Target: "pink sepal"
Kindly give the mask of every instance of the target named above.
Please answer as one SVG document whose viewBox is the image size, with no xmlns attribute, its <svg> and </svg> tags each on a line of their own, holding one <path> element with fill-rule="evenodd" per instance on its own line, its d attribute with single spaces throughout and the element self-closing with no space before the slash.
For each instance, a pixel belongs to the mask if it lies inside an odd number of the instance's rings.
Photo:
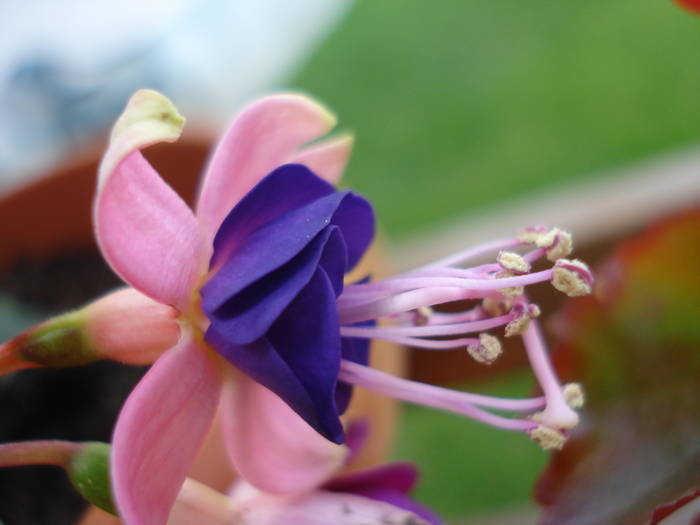
<svg viewBox="0 0 700 525">
<path fill-rule="evenodd" d="M 197 206 L 197 214 L 207 234 L 212 238 L 224 218 L 238 201 L 258 182 L 275 168 L 290 161 L 304 144 L 326 134 L 336 123 L 335 117 L 324 107 L 307 97 L 294 94 L 283 94 L 266 97 L 246 107 L 236 118 L 218 145 L 212 158 L 202 185 Z"/>
<path fill-rule="evenodd" d="M 111 465 L 114 497 L 121 518 L 130 525 L 165 525 L 173 503 L 210 425 L 216 410 L 222 383 L 218 367 L 208 350 L 189 338 L 184 338 L 179 344 L 167 352 L 156 362 L 127 399 L 117 422 L 113 438 Z"/>
<path fill-rule="evenodd" d="M 190 295 L 201 275 L 205 272 L 211 249 L 207 248 L 195 217 L 185 203 L 158 175 L 139 152 L 135 151 L 126 157 L 116 168 L 97 195 L 95 206 L 95 222 L 96 236 L 104 256 L 116 273 L 135 288 L 161 303 L 172 305 L 181 310 L 186 308 L 191 299 Z"/>
<path fill-rule="evenodd" d="M 211 251 L 192 212 L 174 190 L 168 186 L 138 151 L 152 143 L 176 141 L 185 121 L 166 97 L 154 91 L 140 90 L 130 100 L 113 129 L 109 147 L 100 165 L 94 211 L 96 237 L 103 254 L 116 273 L 135 288 L 157 301 L 184 309 L 191 299 L 190 295 L 200 277 L 205 273 Z"/>
<path fill-rule="evenodd" d="M 341 136 L 314 144 L 303 149 L 299 153 L 289 160 L 289 162 L 306 165 L 314 173 L 332 184 L 336 185 L 340 182 L 350 157 L 354 140 L 353 134 L 346 134 Z"/>
<path fill-rule="evenodd" d="M 227 450 L 234 466 L 241 476 L 259 489 L 269 493 L 282 494 L 305 492 L 319 486 L 342 466 L 348 453 L 347 447 L 335 444 L 322 437 L 275 394 L 244 374 L 235 372 L 225 383 L 222 402 L 222 425 L 226 439 Z"/>
</svg>

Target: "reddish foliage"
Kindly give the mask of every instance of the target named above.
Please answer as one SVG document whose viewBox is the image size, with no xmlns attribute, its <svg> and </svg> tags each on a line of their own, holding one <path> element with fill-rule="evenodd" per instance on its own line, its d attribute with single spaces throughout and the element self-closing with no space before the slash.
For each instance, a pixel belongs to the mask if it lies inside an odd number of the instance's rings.
<svg viewBox="0 0 700 525">
<path fill-rule="evenodd" d="M 536 486 L 536 498 L 544 508 L 542 523 L 546 525 L 636 525 L 658 515 L 660 519 L 689 501 L 684 496 L 700 488 L 700 378 L 700 330 L 697 315 L 700 310 L 700 209 L 679 215 L 655 225 L 642 234 L 622 244 L 597 274 L 598 282 L 595 295 L 571 302 L 556 323 L 561 342 L 554 355 L 554 361 L 563 380 L 581 380 L 587 392 L 588 403 L 582 414 L 582 421 L 563 450 L 555 454 Z"/>
</svg>

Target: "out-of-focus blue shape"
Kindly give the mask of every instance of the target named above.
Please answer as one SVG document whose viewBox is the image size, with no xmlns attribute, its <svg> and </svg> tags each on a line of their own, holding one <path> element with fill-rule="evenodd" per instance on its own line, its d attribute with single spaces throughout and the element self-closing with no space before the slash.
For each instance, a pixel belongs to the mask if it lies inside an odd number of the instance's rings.
<svg viewBox="0 0 700 525">
<path fill-rule="evenodd" d="M 50 2 L 27 0 L 23 2 L 0 3 L 4 47 L 0 48 L 0 191 L 45 170 L 85 142 L 104 136 L 131 93 L 137 89 L 147 87 L 165 92 L 190 119 L 202 127 L 220 128 L 242 101 L 264 90 L 273 90 L 339 18 L 351 0 L 266 0 L 262 2 L 239 0 L 123 0 L 117 4 L 77 0 Z"/>
</svg>

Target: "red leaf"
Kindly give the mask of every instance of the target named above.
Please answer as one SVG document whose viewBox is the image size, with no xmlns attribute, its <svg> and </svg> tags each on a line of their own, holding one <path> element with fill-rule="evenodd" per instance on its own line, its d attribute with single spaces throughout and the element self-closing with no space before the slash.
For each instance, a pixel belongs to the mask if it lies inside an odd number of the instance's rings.
<svg viewBox="0 0 700 525">
<path fill-rule="evenodd" d="M 692 12 L 700 13 L 700 0 L 674 0 L 679 5 Z"/>
<path fill-rule="evenodd" d="M 554 355 L 555 364 L 563 380 L 580 380 L 586 389 L 588 402 L 582 413 L 582 421 L 563 450 L 555 454 L 536 485 L 536 498 L 543 507 L 542 525 L 635 525 L 648 522 L 657 507 L 664 506 L 657 512 L 672 511 L 685 502 L 677 499 L 700 488 L 700 209 L 666 220 L 648 229 L 645 233 L 622 244 L 598 273 L 595 295 L 570 302 L 557 323 L 562 340 Z"/>
</svg>

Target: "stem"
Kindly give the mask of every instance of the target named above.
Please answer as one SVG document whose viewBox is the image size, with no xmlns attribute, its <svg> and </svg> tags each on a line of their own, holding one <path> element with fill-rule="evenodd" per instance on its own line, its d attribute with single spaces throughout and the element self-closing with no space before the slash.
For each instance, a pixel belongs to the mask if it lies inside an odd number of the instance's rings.
<svg viewBox="0 0 700 525">
<path fill-rule="evenodd" d="M 52 465 L 62 467 L 66 467 L 75 453 L 79 451 L 82 445 L 74 442 L 55 440 L 47 440 L 45 441 L 32 441 L 4 444 L 0 445 L 0 467 L 5 467 L 35 465 Z"/>
<path fill-rule="evenodd" d="M 416 382 L 387 374 L 343 359 L 338 378 L 346 382 L 404 401 L 457 413 L 493 426 L 505 429 L 526 431 L 536 427 L 537 423 L 527 420 L 505 418 L 491 413 L 474 406 L 475 404 L 501 410 L 513 410 L 518 411 L 536 409 L 542 406 L 542 400 L 538 399 L 520 400 L 501 399 L 461 392 Z"/>
</svg>

